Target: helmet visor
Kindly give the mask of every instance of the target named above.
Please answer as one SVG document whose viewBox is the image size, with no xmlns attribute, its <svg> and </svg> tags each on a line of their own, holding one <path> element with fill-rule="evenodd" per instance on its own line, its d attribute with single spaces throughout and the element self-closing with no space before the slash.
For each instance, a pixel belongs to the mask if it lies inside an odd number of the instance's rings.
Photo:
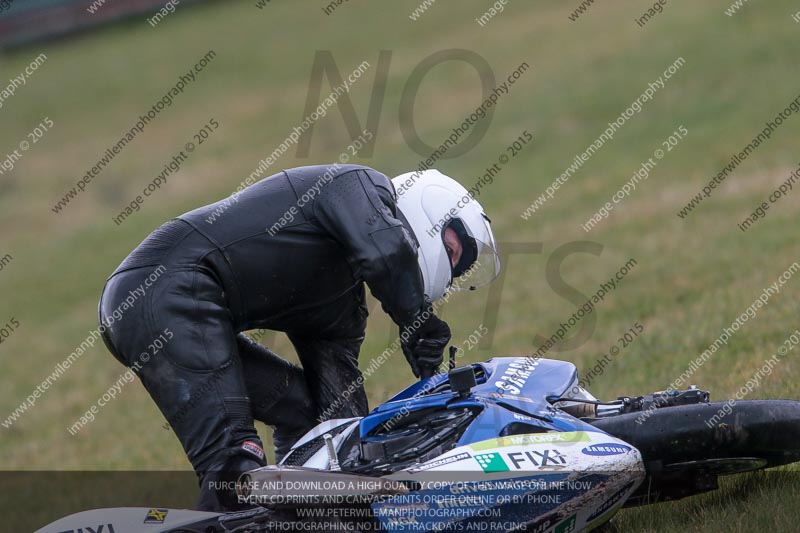
<svg viewBox="0 0 800 533">
<path fill-rule="evenodd" d="M 469 235 L 476 245 L 477 257 L 473 263 L 461 273 L 453 278 L 451 288 L 455 290 L 473 290 L 491 283 L 500 274 L 500 260 L 496 244 L 488 220 L 485 219 L 479 235 Z"/>
</svg>

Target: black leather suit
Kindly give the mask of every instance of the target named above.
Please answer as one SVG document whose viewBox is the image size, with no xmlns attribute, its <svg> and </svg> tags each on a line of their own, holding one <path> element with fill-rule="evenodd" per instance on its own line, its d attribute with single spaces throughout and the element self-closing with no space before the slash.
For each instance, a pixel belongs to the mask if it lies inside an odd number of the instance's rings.
<svg viewBox="0 0 800 533">
<path fill-rule="evenodd" d="M 299 167 L 270 176 L 227 199 L 186 213 L 155 230 L 129 255 L 108 280 L 100 304 L 100 323 L 110 324 L 103 335 L 110 350 L 122 363 L 131 366 L 166 329 L 174 336 L 138 370 L 140 379 L 177 435 L 198 475 L 225 470 L 239 471 L 265 464 L 256 447 L 262 445 L 253 424 L 253 418 L 275 427 L 276 454 L 283 455 L 294 441 L 321 420 L 366 415 L 368 406 L 362 386 L 342 405 L 336 398 L 361 376 L 357 363 L 367 319 L 364 281 L 397 325 L 410 324 L 425 305 L 414 234 L 398 217 L 394 189 L 388 177 L 370 168 L 352 165 Z M 298 353 L 303 369 L 286 361 L 240 333 L 257 327 L 286 332 Z M 110 319 L 125 299 L 149 278 L 152 284 L 118 320 Z M 209 509 L 221 506 L 207 498 L 199 506 Z"/>
</svg>

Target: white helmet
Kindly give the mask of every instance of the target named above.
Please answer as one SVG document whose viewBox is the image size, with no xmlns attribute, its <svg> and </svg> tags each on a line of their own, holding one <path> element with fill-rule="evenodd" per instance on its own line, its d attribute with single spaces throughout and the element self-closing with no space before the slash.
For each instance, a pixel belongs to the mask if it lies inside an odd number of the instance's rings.
<svg viewBox="0 0 800 533">
<path fill-rule="evenodd" d="M 418 259 L 424 282 L 424 292 L 432 300 L 440 299 L 452 285 L 457 290 L 473 290 L 494 280 L 500 272 L 500 262 L 494 237 L 490 225 L 490 221 L 478 201 L 474 199 L 462 185 L 437 170 L 433 169 L 402 174 L 392 180 L 398 196 L 397 206 L 413 231 L 419 245 Z M 453 268 L 444 243 L 444 233 L 446 228 L 453 228 L 462 244 L 462 257 Z M 463 277 L 453 285 L 453 278 Z"/>
</svg>

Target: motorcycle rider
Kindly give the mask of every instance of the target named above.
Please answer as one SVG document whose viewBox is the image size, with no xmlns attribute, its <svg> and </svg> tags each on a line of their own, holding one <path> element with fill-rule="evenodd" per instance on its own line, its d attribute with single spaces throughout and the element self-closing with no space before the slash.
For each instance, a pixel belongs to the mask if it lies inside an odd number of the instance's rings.
<svg viewBox="0 0 800 533">
<path fill-rule="evenodd" d="M 472 289 L 490 281 L 499 273 L 499 261 L 489 221 L 481 207 L 459 183 L 435 170 L 408 173 L 393 180 L 369 167 L 337 164 L 288 169 L 264 179 L 225 200 L 190 211 L 158 227 L 117 268 L 106 283 L 98 310 L 108 350 L 122 363 L 133 368 L 177 436 L 201 481 L 198 509 L 220 511 L 238 508 L 231 484 L 242 472 L 266 465 L 262 444 L 254 426 L 254 419 L 273 427 L 276 458 L 282 458 L 298 438 L 322 420 L 363 416 L 369 411 L 357 362 L 367 320 L 364 281 L 400 329 L 402 350 L 416 377 L 430 375 L 442 362 L 443 352 L 451 337 L 448 325 L 434 314 L 430 303 L 443 296 L 455 277 L 464 276 Z M 290 363 L 241 332 L 260 328 L 285 332 L 295 348 L 303 368 Z M 109 317 L 133 290 L 156 273 L 160 274 L 119 321 Z M 140 355 L 152 350 L 155 337 L 165 339 L 164 346 L 141 364 Z M 336 401 L 344 390 L 355 387 L 347 402 Z"/>
</svg>

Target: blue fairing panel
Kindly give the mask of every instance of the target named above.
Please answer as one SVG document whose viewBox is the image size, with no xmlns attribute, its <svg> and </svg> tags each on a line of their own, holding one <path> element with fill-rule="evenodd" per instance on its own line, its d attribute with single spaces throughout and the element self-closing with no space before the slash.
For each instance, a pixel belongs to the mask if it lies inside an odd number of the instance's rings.
<svg viewBox="0 0 800 533">
<path fill-rule="evenodd" d="M 550 419 L 559 417 L 551 407 L 547 399 L 561 396 L 577 378 L 577 369 L 569 362 L 525 357 L 509 358 L 493 358 L 485 363 L 472 365 L 478 378 L 478 384 L 467 398 L 459 399 L 450 391 L 448 376 L 444 374 L 437 375 L 412 385 L 372 411 L 361 423 L 361 436 L 365 436 L 376 427 L 395 416 L 422 409 L 435 407 L 444 408 L 448 406 L 462 408 L 469 405 L 483 408 L 487 403 L 507 405 L 510 409 L 526 413 L 541 420 L 549 430 L 563 430 L 564 425 Z M 490 426 L 497 427 L 498 420 Z"/>
</svg>

